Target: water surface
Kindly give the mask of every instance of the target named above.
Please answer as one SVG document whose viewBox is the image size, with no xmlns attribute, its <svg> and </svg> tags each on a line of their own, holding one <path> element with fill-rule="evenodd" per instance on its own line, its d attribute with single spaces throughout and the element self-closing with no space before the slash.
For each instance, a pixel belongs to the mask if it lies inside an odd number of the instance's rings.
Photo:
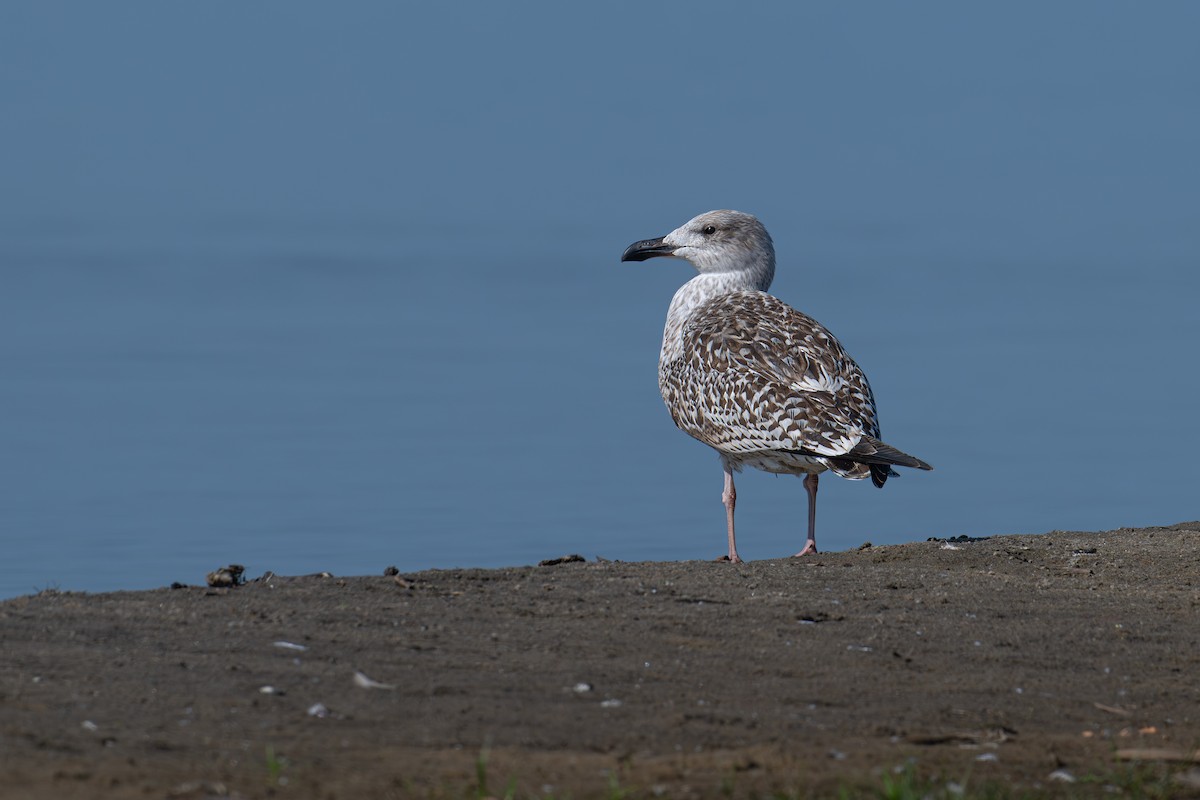
<svg viewBox="0 0 1200 800">
<path fill-rule="evenodd" d="M 262 4 L 253 9 L 8 5 L 0 25 L 5 192 L 0 201 L 0 598 L 47 588 L 99 590 L 194 582 L 226 562 L 289 573 L 522 564 L 570 552 L 624 560 L 710 558 L 725 551 L 717 457 L 673 428 L 657 394 L 655 366 L 665 307 L 690 270 L 681 262 L 618 263 L 630 241 L 664 233 L 699 211 L 728 206 L 759 214 L 774 236 L 780 261 L 775 293 L 830 326 L 870 375 L 887 440 L 937 467 L 875 488 L 830 477 L 822 481 L 818 541 L 829 550 L 942 536 L 1166 524 L 1197 517 L 1194 415 L 1200 250 L 1196 11 L 1195 5 L 968 8 L 816 7 L 705 16 L 695 4 L 622 13 L 475 7 L 470 15 L 368 4 L 341 13 L 314 3 Z M 804 491 L 794 478 L 745 474 L 739 481 L 740 551 L 750 559 L 794 553 L 803 539 Z M 632 25 L 671 33 L 678 46 L 627 46 Z"/>
</svg>

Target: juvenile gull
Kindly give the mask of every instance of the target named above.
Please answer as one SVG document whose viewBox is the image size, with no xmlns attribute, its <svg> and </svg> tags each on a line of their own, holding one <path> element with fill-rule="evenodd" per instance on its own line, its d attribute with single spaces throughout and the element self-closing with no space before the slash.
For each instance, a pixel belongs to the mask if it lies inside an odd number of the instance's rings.
<svg viewBox="0 0 1200 800">
<path fill-rule="evenodd" d="M 688 260 L 700 272 L 675 293 L 668 311 L 659 362 L 659 389 L 676 426 L 718 451 L 725 472 L 722 499 L 727 514 L 728 561 L 739 562 L 734 533 L 735 490 L 733 472 L 748 466 L 776 474 L 806 475 L 803 482 L 808 495 L 808 536 L 799 556 L 816 553 L 815 518 L 818 477 L 825 469 L 855 481 L 868 477 L 881 488 L 897 466 L 930 470 L 931 466 L 882 442 L 875 403 L 867 378 L 840 343 L 824 326 L 767 293 L 774 275 L 775 257 L 771 238 L 759 220 L 748 214 L 722 209 L 700 215 L 663 237 L 635 242 L 624 251 L 621 261 L 643 261 L 660 255 Z"/>
</svg>

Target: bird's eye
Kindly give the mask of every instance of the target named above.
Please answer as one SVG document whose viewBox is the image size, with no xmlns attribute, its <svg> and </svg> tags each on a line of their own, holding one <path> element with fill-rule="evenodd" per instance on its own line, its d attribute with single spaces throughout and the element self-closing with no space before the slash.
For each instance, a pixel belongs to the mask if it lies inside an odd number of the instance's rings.
<svg viewBox="0 0 1200 800">
<path fill-rule="evenodd" d="M 703 235 L 711 235 L 715 233 L 717 229 L 714 225 L 706 225 L 702 230 Z"/>
</svg>

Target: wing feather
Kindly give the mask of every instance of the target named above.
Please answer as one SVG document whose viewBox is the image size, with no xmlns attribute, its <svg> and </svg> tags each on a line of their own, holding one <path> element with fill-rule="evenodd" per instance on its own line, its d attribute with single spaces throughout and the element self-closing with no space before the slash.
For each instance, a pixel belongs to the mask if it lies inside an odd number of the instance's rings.
<svg viewBox="0 0 1200 800">
<path fill-rule="evenodd" d="M 720 451 L 732 454 L 765 450 L 777 450 L 831 457 L 848 456 L 864 436 L 879 437 L 876 407 L 868 380 L 838 340 L 817 321 L 764 292 L 736 292 L 711 299 L 693 312 L 683 330 L 683 357 L 661 367 L 660 380 L 664 396 L 677 424 L 690 434 Z"/>
</svg>

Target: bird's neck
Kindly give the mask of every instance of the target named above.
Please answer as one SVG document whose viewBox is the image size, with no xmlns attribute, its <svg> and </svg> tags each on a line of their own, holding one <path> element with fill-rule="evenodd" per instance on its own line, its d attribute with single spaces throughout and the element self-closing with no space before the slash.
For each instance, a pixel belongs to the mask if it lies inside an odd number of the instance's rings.
<svg viewBox="0 0 1200 800">
<path fill-rule="evenodd" d="M 773 264 L 764 264 L 760 269 L 750 269 L 733 272 L 710 272 L 700 273 L 686 283 L 675 293 L 668 311 L 660 356 L 660 364 L 667 364 L 683 355 L 682 341 L 685 324 L 698 307 L 713 298 L 740 291 L 768 291 L 773 275 Z"/>
</svg>

